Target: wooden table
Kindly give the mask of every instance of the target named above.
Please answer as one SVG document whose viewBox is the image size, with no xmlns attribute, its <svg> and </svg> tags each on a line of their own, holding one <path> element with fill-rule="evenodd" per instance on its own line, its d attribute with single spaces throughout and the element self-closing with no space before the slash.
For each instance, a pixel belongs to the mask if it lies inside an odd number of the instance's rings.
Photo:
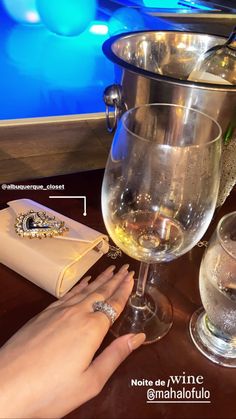
<svg viewBox="0 0 236 419">
<path fill-rule="evenodd" d="M 172 302 L 174 311 L 174 324 L 168 335 L 155 344 L 144 346 L 135 351 L 117 370 L 106 385 L 101 394 L 67 416 L 68 418 L 89 419 L 144 419 L 148 418 L 183 419 L 236 419 L 236 370 L 222 367 L 212 363 L 199 353 L 191 341 L 188 329 L 189 320 L 195 309 L 201 305 L 198 287 L 198 274 L 199 266 L 204 249 L 196 246 L 192 251 L 173 262 L 160 265 L 160 277 L 157 281 L 160 288 L 168 295 Z M 28 184 L 64 184 L 64 191 L 20 191 L 8 190 L 1 192 L 0 209 L 6 208 L 6 201 L 25 197 L 33 199 L 91 227 L 105 232 L 100 205 L 100 194 L 103 171 L 98 170 L 89 172 L 43 179 L 31 182 Z M 2 344 L 21 326 L 28 320 L 54 300 L 52 296 L 1 264 L 0 266 L 1 289 L 0 296 L 0 340 Z M 206 404 L 165 403 L 147 404 L 147 389 L 152 388 L 159 391 L 163 388 L 154 385 L 140 386 L 134 386 L 131 381 L 136 379 L 156 381 L 160 379 L 165 381 L 171 376 L 203 376 L 203 384 L 172 386 L 178 391 L 184 387 L 189 390 L 193 387 L 200 391 L 202 387 L 210 392 L 210 403 Z M 236 194 L 235 189 L 213 221 L 205 238 L 209 237 L 218 220 L 223 214 L 235 210 Z M 83 217 L 83 201 L 78 199 L 50 199 L 49 195 L 87 195 L 87 217 Z M 114 261 L 105 256 L 89 271 L 94 276 Z M 128 261 L 134 269 L 138 270 L 138 263 L 124 255 L 116 259 L 117 267 Z M 108 335 L 103 344 L 103 348 L 111 341 L 112 337 Z M 0 246 L 5 245 L 0 241 Z"/>
</svg>

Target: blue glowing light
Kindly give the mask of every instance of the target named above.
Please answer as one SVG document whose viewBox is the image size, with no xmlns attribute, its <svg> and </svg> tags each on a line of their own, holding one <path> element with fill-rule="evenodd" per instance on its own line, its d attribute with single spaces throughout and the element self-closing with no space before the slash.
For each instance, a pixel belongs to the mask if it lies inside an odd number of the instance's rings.
<svg viewBox="0 0 236 419">
<path fill-rule="evenodd" d="M 94 34 L 97 35 L 104 35 L 108 34 L 108 27 L 105 23 L 97 21 L 98 22 L 94 21 L 96 22 L 92 22 L 91 26 L 89 28 L 89 32 Z"/>
<path fill-rule="evenodd" d="M 114 81 L 114 68 L 113 63 L 106 59 L 102 51 L 102 44 L 109 36 L 107 22 L 102 20 L 93 20 L 88 24 L 87 29 L 77 36 L 60 36 L 48 30 L 44 24 L 38 25 L 13 24 L 10 19 L 6 19 L 6 31 L 2 33 L 5 26 L 1 24 L 0 39 L 0 66 L 1 70 L 0 85 L 0 119 L 9 119 L 74 114 L 104 112 L 103 93 L 105 87 Z"/>
<path fill-rule="evenodd" d="M 95 17 L 96 11 L 96 0 L 36 0 L 38 11 L 42 21 L 48 29 L 57 34 L 61 35 L 70 36 L 74 36 L 79 34 L 83 32 L 89 24 Z"/>
<path fill-rule="evenodd" d="M 212 8 L 214 7 L 210 7 L 200 4 L 199 4 L 194 1 L 189 0 L 185 0 L 185 2 L 190 3 L 190 7 L 191 6 L 198 9 L 203 10 L 216 11 L 217 9 Z"/>
<path fill-rule="evenodd" d="M 36 0 L 2 0 L 5 8 L 8 14 L 16 21 L 20 23 L 35 24 L 39 23 L 40 21 L 40 17 L 37 10 L 36 4 Z"/>
<path fill-rule="evenodd" d="M 145 28 L 145 26 L 144 21 L 142 16 L 139 12 L 135 10 L 130 8 L 123 7 L 116 10 L 111 17 L 108 23 L 110 36 L 111 35 L 113 35 L 125 32 L 141 30 Z"/>
<path fill-rule="evenodd" d="M 30 76 L 38 76 L 40 73 L 40 69 L 42 58 L 43 53 L 46 43 L 49 32 L 43 25 L 36 26 L 24 25 L 19 24 L 13 26 L 9 32 L 5 43 L 6 53 L 8 58 L 10 62 L 18 67 L 23 74 L 27 74 Z"/>
<path fill-rule="evenodd" d="M 0 66 L 1 70 L 0 87 L 2 94 L 0 98 L 0 119 L 6 119 L 28 117 L 103 112 L 104 104 L 102 98 L 105 87 L 114 81 L 114 68 L 113 63 L 106 59 L 102 52 L 102 44 L 110 36 L 106 34 L 96 34 L 90 31 L 93 25 L 106 25 L 101 21 L 93 21 L 90 27 L 81 34 L 74 37 L 58 36 L 48 30 L 45 26 L 15 25 L 8 29 L 4 39 L 0 37 Z"/>
<path fill-rule="evenodd" d="M 145 7 L 156 8 L 173 8 L 177 7 L 178 3 L 178 0 L 143 0 L 143 3 Z"/>
<path fill-rule="evenodd" d="M 91 45 L 91 41 L 84 33 L 76 37 L 58 37 L 51 33 L 50 32 L 47 41 L 47 46 L 44 52 L 43 60 L 41 66 L 41 72 L 42 78 L 54 88 L 60 88 L 75 89 L 84 86 L 88 86 L 96 76 L 95 52 Z M 91 34 L 90 38 L 93 38 Z"/>
</svg>

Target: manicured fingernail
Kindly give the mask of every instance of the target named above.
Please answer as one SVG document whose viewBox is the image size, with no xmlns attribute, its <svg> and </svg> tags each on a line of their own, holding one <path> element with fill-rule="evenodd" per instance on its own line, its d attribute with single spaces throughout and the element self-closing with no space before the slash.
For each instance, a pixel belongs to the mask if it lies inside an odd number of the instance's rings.
<svg viewBox="0 0 236 419">
<path fill-rule="evenodd" d="M 84 278 L 80 281 L 80 285 L 81 284 L 87 283 L 91 280 L 92 276 L 88 276 Z"/>
<path fill-rule="evenodd" d="M 107 272 L 113 272 L 116 267 L 115 265 L 111 265 L 111 266 L 108 267 L 110 268 L 107 268 Z"/>
<path fill-rule="evenodd" d="M 124 280 L 126 282 L 130 282 L 132 280 L 135 273 L 135 271 L 130 271 L 132 272 L 129 272 L 126 276 Z"/>
<path fill-rule="evenodd" d="M 146 338 L 146 335 L 143 333 L 139 333 L 131 337 L 128 341 L 128 345 L 131 351 L 132 351 L 136 349 L 143 344 Z"/>
<path fill-rule="evenodd" d="M 119 272 L 122 273 L 126 271 L 127 269 L 128 271 L 129 265 L 130 264 L 125 264 L 120 268 Z"/>
</svg>

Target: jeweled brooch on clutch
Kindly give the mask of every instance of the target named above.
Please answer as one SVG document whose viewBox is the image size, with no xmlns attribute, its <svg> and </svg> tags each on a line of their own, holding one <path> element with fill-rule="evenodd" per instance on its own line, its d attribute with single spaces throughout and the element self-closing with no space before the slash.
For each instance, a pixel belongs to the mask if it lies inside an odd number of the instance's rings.
<svg viewBox="0 0 236 419">
<path fill-rule="evenodd" d="M 21 237 L 36 238 L 43 239 L 41 238 L 53 237 L 61 235 L 70 229 L 66 227 L 64 222 L 51 215 L 50 215 L 43 211 L 36 212 L 33 210 L 27 211 L 29 212 L 19 214 L 16 219 L 15 226 L 15 230 L 17 235 Z"/>
</svg>

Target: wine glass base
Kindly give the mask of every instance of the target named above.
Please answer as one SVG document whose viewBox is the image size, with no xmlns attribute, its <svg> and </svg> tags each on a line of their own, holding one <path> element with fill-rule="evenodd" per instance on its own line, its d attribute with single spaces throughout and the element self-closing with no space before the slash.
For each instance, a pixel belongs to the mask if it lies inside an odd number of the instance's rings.
<svg viewBox="0 0 236 419">
<path fill-rule="evenodd" d="M 129 333 L 138 333 L 142 332 L 146 334 L 146 339 L 144 344 L 149 344 L 159 340 L 168 333 L 172 325 L 173 321 L 172 305 L 166 296 L 161 293 L 157 288 L 147 284 L 144 297 L 145 304 L 140 306 L 139 302 L 134 294 L 130 297 L 129 301 L 124 310 L 119 317 L 110 330 L 112 334 L 116 337 Z"/>
<path fill-rule="evenodd" d="M 206 357 L 213 362 L 223 366 L 227 367 L 236 368 L 236 347 L 234 342 L 225 339 L 221 336 L 217 336 L 212 333 L 207 326 L 207 318 L 206 313 L 203 307 L 201 308 L 195 311 L 192 316 L 190 321 L 189 328 L 191 337 L 195 345 L 202 354 Z"/>
</svg>

